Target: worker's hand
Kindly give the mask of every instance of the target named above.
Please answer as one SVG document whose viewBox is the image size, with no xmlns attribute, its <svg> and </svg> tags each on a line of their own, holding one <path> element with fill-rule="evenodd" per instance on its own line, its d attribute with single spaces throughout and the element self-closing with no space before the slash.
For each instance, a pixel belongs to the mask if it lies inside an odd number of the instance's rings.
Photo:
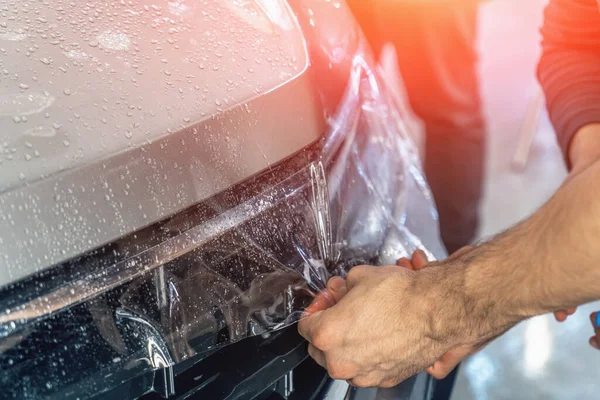
<svg viewBox="0 0 600 400">
<path fill-rule="evenodd" d="M 307 309 L 305 314 L 310 315 L 319 311 L 323 311 L 333 306 L 340 301 L 347 291 L 345 280 L 339 277 L 335 277 L 329 280 L 326 290 L 319 293 L 315 299 Z M 425 370 L 436 379 L 441 379 L 448 375 L 465 357 L 471 354 L 472 348 L 468 347 L 453 349 L 447 353 L 433 365 Z M 410 270 L 417 271 L 424 269 L 427 265 L 428 261 L 426 254 L 421 250 L 417 250 L 413 254 L 411 259 L 406 258 L 402 258 L 398 260 L 396 265 Z M 459 250 L 454 256 L 455 257 L 467 251 L 470 247 Z"/>
<path fill-rule="evenodd" d="M 462 306 L 448 295 L 448 287 L 454 288 L 459 284 L 458 280 L 447 279 L 446 268 L 432 268 L 417 272 L 395 266 L 378 267 L 360 266 L 350 270 L 345 286 L 340 278 L 330 281 L 325 297 L 338 300 L 336 304 L 324 310 L 332 301 L 323 301 L 308 310 L 306 318 L 299 322 L 299 332 L 310 342 L 309 353 L 321 365 L 327 369 L 333 378 L 349 380 L 355 386 L 368 387 L 372 386 L 391 387 L 415 374 L 428 368 L 436 376 L 446 375 L 445 369 L 438 373 L 435 364 L 439 360 L 448 365 L 455 365 L 476 346 L 469 344 L 480 339 L 468 328 L 477 325 L 468 323 Z M 447 354 L 451 349 L 455 352 Z M 342 295 L 331 294 L 338 292 Z"/>
<path fill-rule="evenodd" d="M 442 379 L 448 375 L 465 358 L 479 349 L 469 346 L 459 346 L 443 355 L 442 357 L 426 370 L 430 375 L 437 379 Z M 334 277 L 328 283 L 327 290 L 320 293 L 310 306 L 306 311 L 307 315 L 328 309 L 340 301 L 347 291 L 345 280 L 339 277 Z M 402 258 L 397 261 L 397 265 L 409 270 L 418 271 L 427 267 L 428 261 L 426 254 L 421 250 L 417 250 L 413 254 L 411 259 L 406 258 Z M 448 260 L 455 258 L 471 249 L 470 245 L 453 254 Z"/>
<path fill-rule="evenodd" d="M 591 323 L 594 330 L 594 336 L 592 336 L 589 340 L 590 345 L 595 348 L 599 350 L 600 350 L 600 316 L 598 312 L 593 312 L 590 316 Z"/>
<path fill-rule="evenodd" d="M 559 322 L 565 322 L 568 317 L 572 315 L 576 312 L 577 308 L 569 308 L 571 309 L 561 310 L 554 312 L 555 319 Z"/>
</svg>

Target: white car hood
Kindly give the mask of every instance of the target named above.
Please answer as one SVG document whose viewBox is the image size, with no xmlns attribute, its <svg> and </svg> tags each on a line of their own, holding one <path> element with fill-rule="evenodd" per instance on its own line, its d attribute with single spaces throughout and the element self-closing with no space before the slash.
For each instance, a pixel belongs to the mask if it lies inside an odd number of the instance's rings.
<svg viewBox="0 0 600 400">
<path fill-rule="evenodd" d="M 0 11 L 0 247 L 0 286 L 107 243 L 181 210 L 235 184 L 317 140 L 323 129 L 322 115 L 306 75 L 308 59 L 302 34 L 285 1 L 257 0 L 100 1 L 66 2 L 55 0 L 14 0 Z"/>
</svg>

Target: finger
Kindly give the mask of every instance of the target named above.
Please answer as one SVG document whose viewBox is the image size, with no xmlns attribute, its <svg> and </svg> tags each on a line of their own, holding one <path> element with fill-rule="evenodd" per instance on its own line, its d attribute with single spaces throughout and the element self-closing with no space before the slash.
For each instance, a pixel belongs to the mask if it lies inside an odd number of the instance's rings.
<svg viewBox="0 0 600 400">
<path fill-rule="evenodd" d="M 600 345 L 598 340 L 596 336 L 592 336 L 589 340 L 589 344 L 596 349 L 600 350 Z"/>
<path fill-rule="evenodd" d="M 328 281 L 327 288 L 332 300 L 336 303 L 340 301 L 344 296 L 347 292 L 346 282 L 343 278 L 339 277 L 334 277 Z"/>
<path fill-rule="evenodd" d="M 320 327 L 322 315 L 323 315 L 324 311 L 318 311 L 313 314 L 309 315 L 302 319 L 298 323 L 298 330 L 299 334 L 309 342 L 312 343 L 313 339 L 313 333 Z"/>
<path fill-rule="evenodd" d="M 412 263 L 414 267 L 415 270 L 419 270 L 424 269 L 428 262 L 427 254 L 424 251 L 419 249 L 414 252 L 412 256 Z"/>
<path fill-rule="evenodd" d="M 330 294 L 328 290 L 326 290 L 317 294 L 317 295 L 310 305 L 305 309 L 303 317 L 305 317 L 327 309 L 331 307 L 337 303 L 334 297 Z"/>
<path fill-rule="evenodd" d="M 318 349 L 316 347 L 309 343 L 308 348 L 308 352 L 312 359 L 318 364 L 322 367 L 326 369 L 327 364 L 326 359 L 325 353 Z"/>
<path fill-rule="evenodd" d="M 559 322 L 564 322 L 568 317 L 572 315 L 576 312 L 577 308 L 576 307 L 574 308 L 570 308 L 565 310 L 561 310 L 554 312 L 555 319 Z"/>
<path fill-rule="evenodd" d="M 554 313 L 555 319 L 559 322 L 563 322 L 567 319 L 568 315 L 566 311 L 562 310 L 560 310 L 555 312 Z"/>
<path fill-rule="evenodd" d="M 595 312 L 590 315 L 590 318 L 592 325 L 594 329 L 595 338 L 597 339 L 597 343 L 600 343 L 600 313 L 596 312 Z"/>
<path fill-rule="evenodd" d="M 438 380 L 444 379 L 446 377 L 457 367 L 458 363 L 454 364 L 445 364 L 437 362 L 433 366 L 426 368 L 426 372 L 434 378 Z"/>
<path fill-rule="evenodd" d="M 460 346 L 448 352 L 441 357 L 433 366 L 429 367 L 426 371 L 432 376 L 437 379 L 442 379 L 444 378 L 457 367 L 460 362 L 472 353 L 473 349 L 469 346 Z"/>
<path fill-rule="evenodd" d="M 414 270 L 416 270 L 415 269 L 411 261 L 407 258 L 404 258 L 404 257 L 397 260 L 396 265 L 407 269 Z"/>
</svg>

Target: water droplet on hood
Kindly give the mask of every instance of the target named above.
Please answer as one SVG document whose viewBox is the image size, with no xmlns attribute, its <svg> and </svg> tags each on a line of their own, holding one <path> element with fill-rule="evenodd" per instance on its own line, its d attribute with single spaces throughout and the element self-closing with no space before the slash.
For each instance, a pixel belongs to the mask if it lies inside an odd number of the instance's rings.
<svg viewBox="0 0 600 400">
<path fill-rule="evenodd" d="M 0 40 L 13 41 L 22 41 L 26 39 L 27 37 L 28 36 L 22 33 L 12 32 L 6 32 L 4 33 L 0 33 Z"/>
<path fill-rule="evenodd" d="M 7 116 L 16 115 L 21 116 L 32 115 L 41 112 L 50 106 L 54 101 L 56 99 L 45 92 L 43 93 L 22 93 L 4 94 L 0 95 L 0 115 Z"/>
<path fill-rule="evenodd" d="M 52 137 L 56 135 L 56 131 L 53 127 L 49 126 L 36 126 L 38 127 L 31 128 L 25 131 L 23 135 L 38 137 Z M 29 145 L 31 144 L 26 143 L 27 148 L 28 147 L 33 147 Z"/>
<path fill-rule="evenodd" d="M 96 40 L 104 47 L 112 50 L 123 51 L 129 49 L 131 42 L 129 38 L 126 34 L 117 32 L 106 31 L 96 37 Z"/>
</svg>

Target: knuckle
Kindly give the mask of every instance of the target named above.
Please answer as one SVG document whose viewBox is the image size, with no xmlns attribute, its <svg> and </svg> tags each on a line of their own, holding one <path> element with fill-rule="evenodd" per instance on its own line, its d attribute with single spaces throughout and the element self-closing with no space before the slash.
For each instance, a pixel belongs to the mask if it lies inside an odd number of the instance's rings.
<svg viewBox="0 0 600 400">
<path fill-rule="evenodd" d="M 334 362 L 328 363 L 327 368 L 328 373 L 331 378 L 335 380 L 344 380 L 351 379 L 353 375 L 351 373 L 351 369 L 346 365 Z"/>
<path fill-rule="evenodd" d="M 336 332 L 335 327 L 328 322 L 324 322 L 314 334 L 313 337 L 313 345 L 321 350 L 326 350 L 330 348 L 334 343 Z"/>
<path fill-rule="evenodd" d="M 352 283 L 356 282 L 359 278 L 360 273 L 359 268 L 358 266 L 351 268 L 347 275 L 346 279 L 348 283 Z"/>
<path fill-rule="evenodd" d="M 329 348 L 330 346 L 331 338 L 326 334 L 324 330 L 320 329 L 314 334 L 312 342 L 315 347 L 321 350 L 325 350 Z"/>
</svg>

